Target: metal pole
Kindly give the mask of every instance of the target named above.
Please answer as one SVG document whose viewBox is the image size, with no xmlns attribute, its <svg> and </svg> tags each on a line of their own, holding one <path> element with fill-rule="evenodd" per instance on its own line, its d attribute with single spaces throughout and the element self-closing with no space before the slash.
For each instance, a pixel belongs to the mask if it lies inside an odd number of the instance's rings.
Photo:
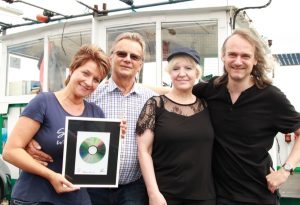
<svg viewBox="0 0 300 205">
<path fill-rule="evenodd" d="M 101 11 L 97 11 L 98 16 L 105 16 L 109 13 L 128 10 L 137 9 L 149 7 L 159 6 L 163 5 L 179 3 L 191 1 L 194 1 L 192 0 L 176 0 L 178 1 L 172 0 L 174 1 L 169 1 L 157 3 L 141 5 L 139 6 L 135 6 L 124 8 L 116 9 Z M 62 17 L 58 18 L 51 18 L 49 22 L 59 21 L 62 20 L 75 18 L 87 16 L 92 15 L 94 15 L 95 12 L 95 9 L 93 9 L 94 12 L 90 13 L 83 14 L 77 15 L 71 15 Z M 24 26 L 32 25 L 36 24 L 40 24 L 42 22 L 27 22 L 29 23 L 11 25 L 7 26 L 2 26 L 2 28 L 0 31 L 0 33 L 5 30 L 10 28 L 14 28 Z M 21 2 L 25 3 L 25 2 L 19 0 L 17 1 L 14 2 Z M 33 6 L 37 7 L 34 5 L 33 5 Z"/>
</svg>

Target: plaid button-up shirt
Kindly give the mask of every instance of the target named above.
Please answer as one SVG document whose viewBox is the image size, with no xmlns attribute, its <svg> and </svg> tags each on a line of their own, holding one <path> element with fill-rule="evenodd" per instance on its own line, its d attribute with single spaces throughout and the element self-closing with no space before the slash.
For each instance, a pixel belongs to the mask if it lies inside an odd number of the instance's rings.
<svg viewBox="0 0 300 205">
<path fill-rule="evenodd" d="M 141 177 L 141 173 L 138 161 L 137 152 L 137 145 L 135 133 L 136 124 L 140 113 L 146 101 L 151 97 L 157 94 L 151 90 L 143 87 L 137 84 L 135 84 L 130 92 L 125 96 L 122 93 L 113 80 L 110 78 L 108 83 L 99 86 L 87 100 L 94 103 L 99 106 L 100 106 L 104 113 L 106 118 L 122 118 L 124 117 L 127 121 L 127 132 L 125 137 L 122 141 L 122 149 L 120 155 L 120 165 L 119 180 L 119 184 L 127 184 L 131 182 L 135 181 Z"/>
</svg>

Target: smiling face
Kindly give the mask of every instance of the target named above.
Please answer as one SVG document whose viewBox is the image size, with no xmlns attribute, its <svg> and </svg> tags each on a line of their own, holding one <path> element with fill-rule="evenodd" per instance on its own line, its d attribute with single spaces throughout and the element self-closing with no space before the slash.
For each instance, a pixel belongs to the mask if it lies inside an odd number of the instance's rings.
<svg viewBox="0 0 300 205">
<path fill-rule="evenodd" d="M 199 77 L 199 72 L 196 68 L 196 64 L 193 59 L 187 56 L 176 56 L 168 63 L 170 64 L 168 70 L 174 89 L 182 91 L 191 91 L 196 81 Z"/>
<path fill-rule="evenodd" d="M 143 63 L 143 50 L 141 46 L 138 42 L 131 40 L 127 39 L 123 39 L 118 42 L 115 46 L 114 50 L 110 57 L 110 59 L 112 67 L 112 76 L 114 80 L 114 81 L 118 81 L 119 79 L 134 80 L 137 73 L 141 70 Z"/>
<path fill-rule="evenodd" d="M 67 86 L 71 87 L 71 88 L 74 92 L 76 96 L 81 97 L 85 97 L 92 93 L 97 87 L 101 81 L 105 76 L 101 71 L 95 62 L 91 60 L 89 60 L 84 64 L 79 67 L 72 72 L 70 74 L 70 80 Z"/>
<path fill-rule="evenodd" d="M 255 47 L 249 43 L 249 42 L 238 35 L 234 35 L 228 39 L 225 46 L 225 50 L 223 54 L 222 55 L 222 60 L 224 64 L 226 72 L 228 73 L 228 79 L 229 81 L 240 82 L 250 81 L 251 79 L 251 74 L 253 67 L 253 66 L 257 64 L 257 60 L 255 58 Z"/>
</svg>

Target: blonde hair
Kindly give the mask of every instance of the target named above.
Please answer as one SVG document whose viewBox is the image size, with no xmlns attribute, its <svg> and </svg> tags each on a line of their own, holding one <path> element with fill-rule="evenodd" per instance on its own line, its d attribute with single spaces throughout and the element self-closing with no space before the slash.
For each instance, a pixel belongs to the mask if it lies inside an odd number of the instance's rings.
<svg viewBox="0 0 300 205">
<path fill-rule="evenodd" d="M 110 52 L 112 55 L 115 50 L 116 44 L 122 40 L 125 40 L 123 39 L 134 41 L 140 44 L 141 47 L 143 52 L 141 57 L 143 61 L 146 54 L 145 51 L 145 42 L 143 38 L 139 33 L 131 32 L 124 32 L 126 33 L 122 33 L 116 37 L 116 38 L 112 45 Z"/>
<path fill-rule="evenodd" d="M 268 85 L 272 84 L 272 79 L 268 78 L 267 73 L 271 71 L 273 68 L 269 61 L 267 57 L 266 51 L 261 40 L 252 34 L 250 30 L 248 29 L 236 29 L 231 35 L 227 37 L 223 44 L 221 52 L 224 56 L 226 52 L 226 46 L 227 42 L 230 38 L 234 36 L 238 36 L 242 38 L 251 44 L 255 49 L 254 56 L 257 61 L 257 64 L 253 66 L 253 68 L 251 74 L 253 77 L 255 83 L 258 88 L 263 88 L 267 86 Z M 228 81 L 228 74 L 224 66 L 224 74 L 216 79 L 214 82 L 214 85 L 218 86 L 222 84 L 226 84 Z"/>
<path fill-rule="evenodd" d="M 175 65 L 179 60 L 183 59 L 188 62 L 192 64 L 193 68 L 197 69 L 196 70 L 197 79 L 200 79 L 198 78 L 202 77 L 202 69 L 200 65 L 195 62 L 195 60 L 187 55 L 181 54 L 179 54 L 175 56 L 168 62 L 168 64 L 165 69 L 167 73 L 171 74 L 170 73 L 171 71 Z M 182 59 L 179 59 L 180 58 Z"/>
<path fill-rule="evenodd" d="M 69 68 L 70 73 L 71 73 L 84 64 L 91 60 L 96 63 L 104 79 L 110 71 L 110 64 L 108 56 L 103 52 L 103 50 L 95 45 L 90 44 L 86 44 L 81 46 L 74 56 L 70 65 Z M 69 83 L 71 75 L 68 75 L 67 79 L 65 81 L 65 86 Z"/>
</svg>

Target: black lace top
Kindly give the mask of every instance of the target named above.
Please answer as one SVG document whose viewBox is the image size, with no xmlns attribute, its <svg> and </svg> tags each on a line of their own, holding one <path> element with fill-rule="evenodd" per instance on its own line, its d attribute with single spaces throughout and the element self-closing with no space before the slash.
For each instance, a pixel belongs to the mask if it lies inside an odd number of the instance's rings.
<svg viewBox="0 0 300 205">
<path fill-rule="evenodd" d="M 154 139 L 153 143 L 152 156 L 155 174 L 158 186 L 162 194 L 168 194 L 176 196 L 178 198 L 198 200 L 205 200 L 215 198 L 214 184 L 212 174 L 211 163 L 214 134 L 206 102 L 198 98 L 194 103 L 186 105 L 177 103 L 173 101 L 165 96 L 156 96 L 149 99 L 146 103 L 140 115 L 137 123 L 136 132 L 139 137 L 148 137 L 141 135 L 149 128 L 154 134 Z"/>
<path fill-rule="evenodd" d="M 152 131 L 154 130 L 155 122 L 156 109 L 154 108 L 163 108 L 170 112 L 185 116 L 190 116 L 202 111 L 207 105 L 205 101 L 201 101 L 198 97 L 195 102 L 191 104 L 180 104 L 173 101 L 164 95 L 161 96 L 156 96 L 149 99 L 146 103 L 139 117 L 136 128 L 136 134 L 139 135 L 143 134 L 146 129 L 150 129 Z"/>
</svg>

